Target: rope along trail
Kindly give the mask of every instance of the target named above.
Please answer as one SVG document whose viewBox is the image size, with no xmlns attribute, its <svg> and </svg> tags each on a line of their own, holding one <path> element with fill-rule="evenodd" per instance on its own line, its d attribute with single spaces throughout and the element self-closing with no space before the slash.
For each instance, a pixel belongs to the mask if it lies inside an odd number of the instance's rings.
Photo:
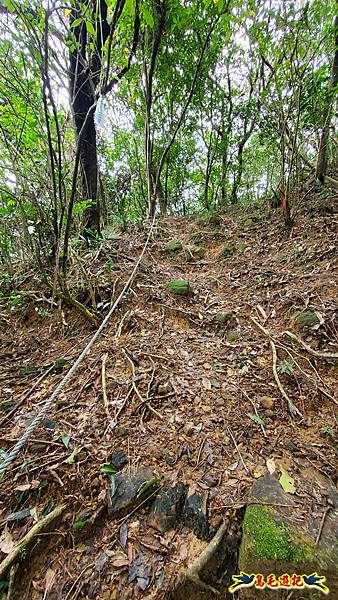
<svg viewBox="0 0 338 600">
<path fill-rule="evenodd" d="M 102 331 L 106 326 L 115 310 L 123 298 L 133 281 L 141 261 L 148 245 L 154 226 L 155 220 L 155 216 L 153 217 L 148 235 L 142 250 L 135 264 L 131 274 L 127 282 L 108 313 L 95 333 L 75 362 L 69 370 L 39 411 L 20 439 L 9 453 L 5 460 L 0 464 L 0 476 L 3 475 L 8 467 L 15 459 L 51 406 L 60 393 L 72 378 L 83 360 L 93 346 Z"/>
</svg>

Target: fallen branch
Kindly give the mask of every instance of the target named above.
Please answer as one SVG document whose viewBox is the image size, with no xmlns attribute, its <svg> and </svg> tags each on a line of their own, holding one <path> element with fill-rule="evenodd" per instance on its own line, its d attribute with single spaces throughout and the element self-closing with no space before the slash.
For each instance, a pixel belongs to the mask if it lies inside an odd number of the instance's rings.
<svg viewBox="0 0 338 600">
<path fill-rule="evenodd" d="M 329 185 L 330 186 L 336 188 L 334 189 L 338 189 L 338 180 L 334 179 L 327 175 L 325 175 L 324 178 L 324 183 Z"/>
<path fill-rule="evenodd" d="M 279 378 L 277 370 L 277 352 L 275 344 L 272 339 L 269 333 L 254 317 L 250 317 L 251 320 L 256 327 L 268 338 L 272 354 L 273 366 L 272 364 L 273 373 L 276 383 L 281 394 L 288 404 L 289 411 L 292 416 L 297 415 L 301 417 L 303 416 L 302 414 L 294 404 L 289 397 L 283 387 Z"/>
<path fill-rule="evenodd" d="M 104 407 L 108 418 L 111 419 L 109 412 L 109 407 L 107 394 L 106 381 L 106 363 L 108 359 L 108 353 L 104 353 L 106 354 L 103 354 L 101 359 L 102 363 L 101 371 L 102 383 L 102 392 Z"/>
<path fill-rule="evenodd" d="M 13 550 L 0 564 L 0 579 L 2 579 L 6 572 L 22 554 L 32 541 L 37 536 L 45 529 L 55 520 L 62 515 L 65 510 L 67 505 L 66 504 L 58 506 L 50 513 L 35 524 L 28 532 L 18 543 Z"/>
<path fill-rule="evenodd" d="M 299 345 L 301 346 L 309 353 L 313 356 L 317 358 L 328 359 L 328 360 L 333 359 L 338 359 L 338 353 L 323 352 L 312 349 L 311 346 L 310 346 L 299 337 L 295 334 L 289 331 L 284 331 L 283 334 L 286 335 L 294 341 Z"/>
</svg>

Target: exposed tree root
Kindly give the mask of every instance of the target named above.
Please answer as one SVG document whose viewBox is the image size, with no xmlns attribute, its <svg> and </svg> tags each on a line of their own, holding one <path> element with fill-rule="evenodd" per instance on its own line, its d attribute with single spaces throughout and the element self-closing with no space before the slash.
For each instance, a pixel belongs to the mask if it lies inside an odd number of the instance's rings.
<svg viewBox="0 0 338 600">
<path fill-rule="evenodd" d="M 338 358 L 338 353 L 323 352 L 314 350 L 299 337 L 295 334 L 289 331 L 284 331 L 283 334 L 286 335 L 294 341 L 299 345 L 301 345 L 308 353 L 317 358 L 332 360 L 337 360 Z"/>
<path fill-rule="evenodd" d="M 7 570 L 11 567 L 33 540 L 37 536 L 45 529 L 55 520 L 61 516 L 65 510 L 68 505 L 64 504 L 56 508 L 50 513 L 35 524 L 29 531 L 18 543 L 13 550 L 0 564 L 0 579 L 4 576 Z"/>
<path fill-rule="evenodd" d="M 277 352 L 276 347 L 269 332 L 253 317 L 250 317 L 255 326 L 269 339 L 269 342 L 272 353 L 272 357 L 273 363 L 272 367 L 275 380 L 279 390 L 284 399 L 287 401 L 290 414 L 293 416 L 297 415 L 301 417 L 303 416 L 302 414 L 294 404 L 289 397 L 283 387 L 279 378 L 277 370 Z"/>
</svg>

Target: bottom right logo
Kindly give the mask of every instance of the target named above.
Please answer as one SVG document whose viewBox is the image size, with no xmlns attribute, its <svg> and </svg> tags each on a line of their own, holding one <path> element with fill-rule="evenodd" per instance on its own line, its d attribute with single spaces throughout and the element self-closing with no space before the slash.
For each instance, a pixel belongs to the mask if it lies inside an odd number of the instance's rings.
<svg viewBox="0 0 338 600">
<path fill-rule="evenodd" d="M 254 573 L 248 574 L 242 571 L 238 574 L 232 575 L 233 582 L 228 588 L 231 593 L 243 588 L 255 587 L 257 589 L 283 589 L 298 590 L 302 588 L 309 588 L 318 590 L 325 594 L 329 594 L 329 588 L 325 585 L 326 577 L 319 575 L 315 572 L 309 575 L 290 574 L 286 573 L 283 574 L 278 577 L 272 573 L 266 576 L 260 573 Z"/>
</svg>

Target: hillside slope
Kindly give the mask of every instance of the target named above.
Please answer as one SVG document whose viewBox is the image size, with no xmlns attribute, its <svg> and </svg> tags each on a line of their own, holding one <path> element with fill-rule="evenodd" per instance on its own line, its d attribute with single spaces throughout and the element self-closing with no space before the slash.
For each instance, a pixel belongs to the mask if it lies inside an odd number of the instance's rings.
<svg viewBox="0 0 338 600">
<path fill-rule="evenodd" d="M 147 509 L 142 508 L 127 519 L 128 545 L 124 551 L 118 522 L 106 518 L 107 475 L 99 470 L 117 450 L 126 452 L 129 470 L 149 465 L 163 482 L 183 482 L 206 499 L 211 522 L 215 527 L 223 517 L 231 518 L 243 503 L 253 480 L 267 471 L 267 458 L 285 466 L 296 479 L 300 470 L 311 467 L 331 478 L 336 477 L 337 456 L 334 449 L 338 402 L 337 361 L 316 357 L 282 332 L 291 331 L 317 352 L 338 352 L 337 313 L 337 197 L 326 197 L 319 189 L 304 199 L 291 235 L 284 231 L 278 210 L 267 218 L 265 207 L 240 208 L 210 221 L 173 217 L 159 220 L 133 286 L 91 353 L 4 478 L 1 494 L 3 527 L 8 514 L 33 507 L 39 516 L 49 507 L 69 502 L 63 523 L 49 538 L 50 543 L 24 564 L 20 579 L 21 598 L 164 598 L 178 570 L 204 545 L 183 528 L 160 535 L 147 524 Z M 54 309 L 37 302 L 29 304 L 24 312 L 2 307 L 1 356 L 2 411 L 1 449 L 10 449 L 62 376 L 61 369 L 52 367 L 57 359 L 66 357 L 68 367 L 87 341 L 91 329 L 73 308 Z M 86 266 L 88 282 L 103 305 L 122 288 L 142 247 L 144 236 L 129 231 L 116 240 L 107 240 L 97 253 L 88 254 Z M 148 589 L 142 591 L 127 573 L 141 552 L 148 569 Z M 299 413 L 292 417 L 276 383 L 269 334 L 273 337 L 278 356 L 277 370 L 280 383 Z M 80 536 L 72 526 L 75 518 L 87 513 L 97 515 L 95 530 Z M 34 515 L 7 524 L 13 540 L 23 536 L 34 521 Z M 173 280 L 189 281 L 188 295 L 173 295 L 166 285 Z M 45 596 L 47 567 L 54 576 L 49 596 Z M 311 497 L 297 489 L 306 511 L 311 509 Z M 183 247 L 170 251 L 164 244 L 178 239 Z M 16 401 L 21 404 L 9 419 L 5 418 L 15 407 Z M 50 316 L 35 310 L 44 305 Z M 252 321 L 252 317 L 264 328 L 266 334 Z"/>
</svg>

